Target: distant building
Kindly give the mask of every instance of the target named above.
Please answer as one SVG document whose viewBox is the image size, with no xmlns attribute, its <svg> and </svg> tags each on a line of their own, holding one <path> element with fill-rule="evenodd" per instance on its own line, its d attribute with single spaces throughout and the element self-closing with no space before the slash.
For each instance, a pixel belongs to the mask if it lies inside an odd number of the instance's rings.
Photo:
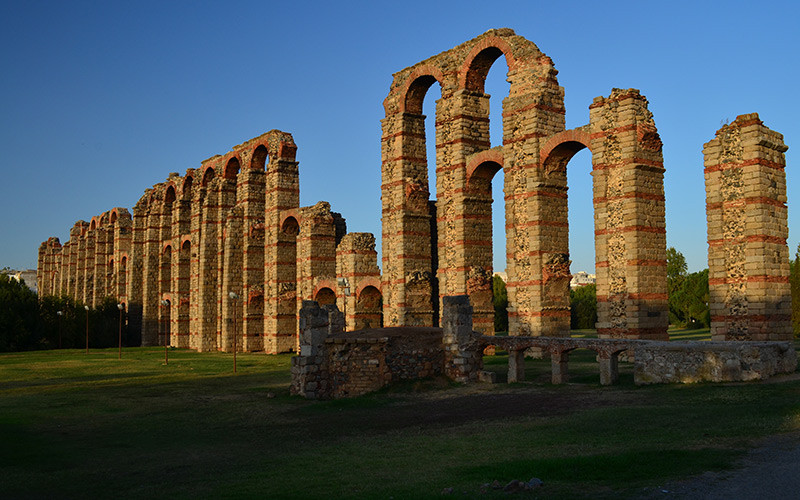
<svg viewBox="0 0 800 500">
<path fill-rule="evenodd" d="M 570 282 L 570 288 L 573 289 L 584 286 L 596 283 L 596 274 L 589 274 L 583 271 L 580 271 L 574 274 Z"/>
<path fill-rule="evenodd" d="M 505 272 L 495 272 L 494 275 L 498 276 L 502 279 L 504 283 L 507 283 L 507 273 Z"/>
<path fill-rule="evenodd" d="M 28 269 L 30 270 L 18 271 L 13 270 L 9 271 L 9 276 L 14 279 L 18 281 L 24 280 L 25 285 L 29 287 L 33 291 L 38 293 L 37 286 L 37 270 Z"/>
</svg>

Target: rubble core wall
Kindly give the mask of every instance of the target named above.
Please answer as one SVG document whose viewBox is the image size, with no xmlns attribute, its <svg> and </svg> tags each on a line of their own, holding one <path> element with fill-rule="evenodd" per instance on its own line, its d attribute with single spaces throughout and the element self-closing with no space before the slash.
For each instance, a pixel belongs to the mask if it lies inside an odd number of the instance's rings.
<svg viewBox="0 0 800 500">
<path fill-rule="evenodd" d="M 588 125 L 565 130 L 564 88 L 559 86 L 554 62 L 531 42 L 509 30 L 497 28 L 394 74 L 384 105 L 381 145 L 382 272 L 378 267 L 374 236 L 364 233 L 347 234 L 344 218 L 324 202 L 300 208 L 297 148 L 291 135 L 276 129 L 249 140 L 147 189 L 131 211 L 119 207 L 72 226 L 68 242 L 49 239 L 39 248 L 39 288 L 43 294 L 67 295 L 93 306 L 109 295 L 124 305 L 129 329 L 141 336 L 143 345 L 162 343 L 204 351 L 240 349 L 276 353 L 298 350 L 298 312 L 305 299 L 339 305 L 347 330 L 388 326 L 434 327 L 445 323 L 444 297 L 467 295 L 474 330 L 493 336 L 491 182 L 503 182 L 506 244 L 509 329 L 510 336 L 568 337 L 570 263 L 567 208 L 567 163 L 582 148 L 591 150 L 599 338 L 667 340 L 668 311 L 662 143 L 646 98 L 636 89 L 613 89 L 608 96 L 593 99 Z M 723 127 L 705 149 L 712 332 L 714 340 L 786 340 L 791 338 L 784 137 L 766 128 L 754 113 Z M 502 100 L 503 146 L 489 147 L 489 96 L 483 87 L 490 68 L 502 56 L 508 67 L 509 95 Z M 423 99 L 438 84 L 435 124 L 436 158 L 427 158 Z M 428 192 L 429 168 L 436 168 L 436 193 Z M 479 363 L 465 355 L 455 356 L 471 368 Z"/>
<path fill-rule="evenodd" d="M 717 340 L 792 340 L 791 312 L 791 293 L 789 281 L 789 263 L 786 177 L 785 146 L 782 135 L 766 128 L 757 113 L 738 116 L 731 124 L 723 126 L 712 140 L 704 145 L 708 243 L 709 285 L 712 339 Z"/>
</svg>

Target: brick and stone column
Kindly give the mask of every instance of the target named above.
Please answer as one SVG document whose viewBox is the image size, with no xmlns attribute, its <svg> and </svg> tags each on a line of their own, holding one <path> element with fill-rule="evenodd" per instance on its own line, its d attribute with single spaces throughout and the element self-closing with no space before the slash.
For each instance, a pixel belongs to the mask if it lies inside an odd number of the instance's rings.
<svg viewBox="0 0 800 500">
<path fill-rule="evenodd" d="M 264 288 L 264 350 L 268 353 L 276 353 L 287 352 L 295 348 L 295 340 L 297 333 L 296 270 L 296 217 L 289 232 L 284 231 L 282 215 L 286 212 L 299 207 L 299 187 L 298 164 L 295 160 L 296 148 L 290 134 L 278 133 L 274 138 L 275 146 L 269 145 L 269 162 L 266 168 L 265 187 L 266 192 L 265 213 Z"/>
<path fill-rule="evenodd" d="M 465 382 L 476 381 L 483 366 L 483 351 L 477 343 L 478 336 L 473 332 L 472 314 L 473 310 L 466 295 L 459 296 L 447 296 L 443 298 L 443 311 L 442 322 L 443 336 L 442 340 L 445 353 L 444 366 L 444 373 L 450 378 L 458 382 Z"/>
<path fill-rule="evenodd" d="M 264 260 L 265 226 L 264 214 L 265 208 L 265 187 L 266 177 L 265 166 L 268 152 L 263 145 L 256 148 L 252 155 L 250 168 L 245 168 L 239 173 L 237 189 L 237 206 L 241 207 L 243 220 L 242 237 L 242 281 L 243 285 L 242 296 L 243 315 L 241 329 L 243 341 L 243 349 L 247 351 L 263 350 L 264 314 Z"/>
<path fill-rule="evenodd" d="M 712 340 L 792 340 L 791 312 L 791 294 L 789 282 L 789 252 L 786 242 L 788 235 L 786 200 L 785 157 L 786 146 L 782 135 L 767 128 L 756 113 L 738 116 L 734 122 L 721 128 L 714 139 L 704 145 L 708 232 L 709 284 Z"/>
<path fill-rule="evenodd" d="M 667 340 L 668 304 L 666 278 L 666 245 L 662 145 L 645 98 L 635 89 L 614 89 L 608 98 L 598 97 L 590 107 L 591 148 L 593 155 L 593 167 L 598 318 L 597 328 L 600 338 L 629 338 Z"/>
<path fill-rule="evenodd" d="M 346 321 L 346 330 L 351 331 L 367 328 L 376 328 L 381 326 L 382 313 L 380 305 L 380 270 L 377 265 L 377 254 L 375 250 L 375 237 L 370 233 L 349 233 L 342 238 L 336 249 L 336 276 L 346 280 L 349 285 L 350 295 L 342 294 L 339 299 L 339 308 L 344 312 Z"/>
<path fill-rule="evenodd" d="M 175 246 L 172 253 L 173 257 L 173 269 L 171 275 L 173 283 L 171 287 L 172 293 L 170 320 L 170 345 L 182 348 L 189 348 L 190 325 L 189 318 L 190 302 L 192 298 L 190 292 L 190 267 L 192 247 L 191 226 L 191 204 L 193 172 L 189 171 L 183 179 L 179 197 L 172 205 L 172 240 Z"/>
</svg>

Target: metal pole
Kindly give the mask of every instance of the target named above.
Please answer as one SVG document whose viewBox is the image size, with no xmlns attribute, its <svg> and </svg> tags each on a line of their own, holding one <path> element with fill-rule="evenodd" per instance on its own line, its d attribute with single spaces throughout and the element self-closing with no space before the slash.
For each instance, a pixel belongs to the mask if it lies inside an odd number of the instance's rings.
<svg viewBox="0 0 800 500">
<path fill-rule="evenodd" d="M 122 351 L 121 348 L 122 326 L 123 312 L 124 306 L 122 303 L 118 303 L 118 308 L 120 312 L 119 321 L 119 330 L 118 355 L 118 359 L 121 359 L 121 355 Z"/>
<path fill-rule="evenodd" d="M 237 315 L 236 302 L 239 297 L 236 293 L 230 291 L 229 296 L 233 304 L 233 352 L 234 356 L 233 357 L 234 365 L 233 370 L 235 374 L 237 371 L 237 358 L 236 360 L 237 348 L 236 328 L 237 326 L 236 317 Z"/>
<path fill-rule="evenodd" d="M 62 310 L 57 312 L 58 319 L 58 323 L 59 343 L 59 347 L 57 348 L 61 349 L 62 343 L 62 324 L 61 319 L 63 314 Z"/>
<path fill-rule="evenodd" d="M 162 310 L 162 314 L 163 318 L 162 321 L 162 326 L 164 338 L 165 356 L 165 364 L 168 364 L 168 326 L 167 317 Z M 167 312 L 169 312 L 169 307 L 170 303 L 166 300 L 162 300 L 161 303 L 162 307 L 166 309 Z"/>
<path fill-rule="evenodd" d="M 85 305 L 86 319 L 86 353 L 88 356 L 89 350 L 89 307 Z"/>
</svg>

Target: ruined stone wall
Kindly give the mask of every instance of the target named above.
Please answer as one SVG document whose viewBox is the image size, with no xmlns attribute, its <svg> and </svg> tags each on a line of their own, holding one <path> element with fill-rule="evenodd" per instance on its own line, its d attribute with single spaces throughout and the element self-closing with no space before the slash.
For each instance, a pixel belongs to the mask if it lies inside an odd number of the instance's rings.
<svg viewBox="0 0 800 500">
<path fill-rule="evenodd" d="M 380 271 L 377 265 L 377 253 L 375 249 L 375 237 L 370 233 L 349 233 L 343 237 L 336 249 L 336 276 L 346 281 L 342 283 L 348 292 L 342 293 L 337 304 L 339 308 L 345 315 L 346 327 L 348 331 L 370 328 L 378 328 L 382 326 L 381 290 Z"/>
<path fill-rule="evenodd" d="M 538 240 L 535 223 L 529 224 L 528 200 L 540 191 L 528 181 L 529 170 L 538 163 L 539 140 L 564 128 L 563 89 L 557 85 L 552 61 L 531 42 L 506 29 L 494 30 L 395 74 L 388 98 L 384 102 L 386 117 L 383 121 L 382 164 L 384 320 L 387 325 L 438 325 L 441 296 L 470 293 L 475 311 L 476 329 L 492 333 L 491 278 L 492 274 L 490 194 L 486 183 L 502 167 L 506 202 L 510 319 L 513 334 L 537 329 L 541 313 L 536 304 L 540 256 L 529 246 Z M 510 95 L 503 102 L 504 130 L 503 147 L 495 150 L 495 155 L 469 167 L 471 161 L 489 149 L 489 97 L 484 91 L 484 81 L 493 61 L 504 55 L 509 68 Z M 422 102 L 429 87 L 437 81 L 441 88 L 441 99 L 437 100 L 436 217 L 437 242 L 430 244 L 428 175 Z M 476 171 L 476 186 L 469 186 Z"/>
<path fill-rule="evenodd" d="M 608 98 L 596 98 L 590 108 L 590 123 L 594 186 L 595 236 L 599 336 L 667 340 L 668 306 L 666 268 L 666 234 L 663 177 L 662 145 L 646 100 L 636 89 L 614 89 Z"/>
<path fill-rule="evenodd" d="M 314 301 L 304 301 L 299 314 L 300 322 L 300 346 L 299 355 L 292 358 L 292 379 L 291 392 L 312 399 L 321 399 L 353 397 L 377 390 L 392 382 L 424 378 L 442 374 L 445 361 L 441 329 L 428 327 L 391 328 L 342 332 L 343 318 L 336 305 L 327 305 L 322 308 Z"/>
<path fill-rule="evenodd" d="M 792 338 L 791 315 L 791 293 L 789 283 L 789 252 L 786 242 L 788 235 L 784 154 L 787 149 L 782 135 L 764 126 L 756 113 L 737 116 L 736 121 L 717 130 L 716 137 L 704 146 L 707 206 L 709 281 L 712 339 L 717 340 L 788 340 Z"/>
</svg>

